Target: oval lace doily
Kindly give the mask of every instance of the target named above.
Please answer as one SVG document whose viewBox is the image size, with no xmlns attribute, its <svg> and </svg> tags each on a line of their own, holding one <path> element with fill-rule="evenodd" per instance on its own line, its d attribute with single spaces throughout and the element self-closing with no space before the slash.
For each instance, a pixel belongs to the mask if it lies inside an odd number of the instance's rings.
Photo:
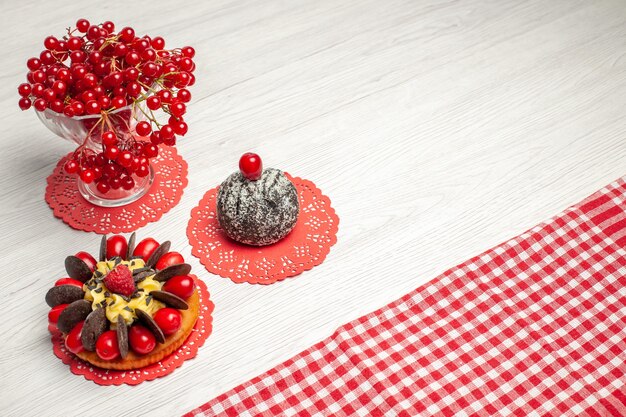
<svg viewBox="0 0 626 417">
<path fill-rule="evenodd" d="M 86 201 L 80 194 L 78 190 L 76 177 L 65 172 L 63 167 L 69 155 L 62 158 L 58 163 L 53 172 L 47 179 L 48 184 L 46 189 L 45 200 L 53 211 L 53 214 L 75 229 L 102 234 L 130 232 L 151 222 L 157 221 L 180 201 L 183 191 L 187 184 L 187 175 L 188 169 L 186 161 L 177 153 L 176 148 L 170 147 L 160 147 L 159 154 L 152 162 L 155 173 L 154 181 L 149 191 L 138 200 L 126 206 L 114 208 L 107 208 L 96 206 Z"/>
<path fill-rule="evenodd" d="M 62 334 L 57 331 L 53 332 L 51 337 L 54 354 L 70 367 L 71 372 L 77 375 L 82 375 L 85 379 L 90 380 L 99 385 L 119 385 L 123 384 L 134 385 L 168 375 L 182 365 L 184 361 L 194 358 L 200 346 L 202 346 L 212 331 L 212 313 L 215 305 L 209 300 L 210 295 L 205 284 L 194 275 L 189 275 L 193 277 L 199 291 L 200 301 L 199 317 L 190 335 L 180 348 L 159 362 L 140 369 L 127 371 L 107 370 L 96 367 L 76 357 L 66 349 Z"/>
<path fill-rule="evenodd" d="M 216 214 L 216 200 L 218 187 L 207 191 L 197 206 L 191 212 L 191 218 L 187 227 L 187 234 L 192 248 L 192 252 L 210 272 L 232 280 L 237 283 L 246 282 L 253 284 L 269 284 L 297 275 L 322 263 L 336 241 L 339 219 L 331 205 L 331 201 L 310 181 L 286 174 L 297 189 L 300 206 L 300 213 L 296 225 L 290 234 L 280 241 L 272 245 L 259 247 L 240 244 L 227 237 L 220 228 Z"/>
</svg>

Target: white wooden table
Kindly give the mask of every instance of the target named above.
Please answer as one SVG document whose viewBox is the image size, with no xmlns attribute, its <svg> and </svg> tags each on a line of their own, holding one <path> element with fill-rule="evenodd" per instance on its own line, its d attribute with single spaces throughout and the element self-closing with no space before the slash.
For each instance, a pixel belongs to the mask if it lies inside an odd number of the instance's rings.
<svg viewBox="0 0 626 417">
<path fill-rule="evenodd" d="M 96 7 L 67 0 L 2 3 L 3 69 L 0 99 L 3 136 L 0 154 L 0 250 L 3 266 L 0 278 L 0 416 L 180 415 L 292 356 L 330 334 L 337 326 L 394 300 L 453 265 L 531 227 L 626 173 L 626 3 L 622 0 L 506 0 L 428 1 L 398 0 L 192 1 L 182 6 L 173 1 L 108 2 Z M 53 355 L 47 329 L 46 290 L 64 273 L 63 258 L 79 250 L 97 250 L 98 239 L 94 234 L 75 231 L 53 217 L 43 198 L 46 179 L 60 157 L 71 150 L 71 146 L 50 134 L 31 112 L 18 111 L 16 86 L 24 79 L 26 59 L 41 50 L 43 37 L 60 32 L 80 17 L 135 27 L 138 32 L 164 36 L 169 45 L 191 44 L 197 49 L 197 79 L 188 115 L 190 131 L 178 148 L 190 164 L 189 184 L 180 204 L 156 222 L 141 229 L 139 235 L 171 240 L 208 285 L 215 303 L 214 332 L 195 358 L 165 378 L 135 387 L 101 387 L 74 375 Z M 236 169 L 239 155 L 251 149 L 262 155 L 266 164 L 314 181 L 330 197 L 341 219 L 338 241 L 324 264 L 298 277 L 270 286 L 239 285 L 207 273 L 190 253 L 185 231 L 190 211 L 205 192 Z"/>
</svg>

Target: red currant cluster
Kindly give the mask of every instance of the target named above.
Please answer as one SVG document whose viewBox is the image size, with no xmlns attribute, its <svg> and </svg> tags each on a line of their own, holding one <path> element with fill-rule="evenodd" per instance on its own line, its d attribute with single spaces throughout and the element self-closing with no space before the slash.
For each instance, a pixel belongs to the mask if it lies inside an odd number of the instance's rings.
<svg viewBox="0 0 626 417">
<path fill-rule="evenodd" d="M 100 119 L 92 126 L 85 140 L 65 166 L 67 173 L 78 173 L 85 183 L 97 182 L 97 188 L 102 194 L 121 187 L 129 190 L 134 187 L 133 175 L 140 177 L 149 175 L 148 160 L 158 155 L 158 145 L 175 146 L 177 136 L 184 136 L 189 128 L 183 118 L 192 95 L 187 88 L 195 83 L 194 49 L 190 46 L 167 50 L 163 37 L 136 36 L 134 28 L 126 27 L 117 32 L 113 23 L 109 21 L 93 26 L 85 19 L 78 19 L 75 28 L 68 28 L 67 35 L 60 39 L 50 35 L 44 41 L 45 50 L 38 56 L 27 60 L 27 82 L 18 86 L 19 106 L 23 111 L 33 107 L 38 111 L 51 110 L 69 117 L 88 115 L 100 115 Z M 129 134 L 129 123 L 119 123 L 114 120 L 123 108 L 132 105 L 129 114 L 141 116 L 133 134 Z M 101 139 L 103 149 L 96 151 L 84 146 L 95 131 Z M 165 122 L 159 122 L 154 115 L 160 109 L 170 118 Z"/>
</svg>

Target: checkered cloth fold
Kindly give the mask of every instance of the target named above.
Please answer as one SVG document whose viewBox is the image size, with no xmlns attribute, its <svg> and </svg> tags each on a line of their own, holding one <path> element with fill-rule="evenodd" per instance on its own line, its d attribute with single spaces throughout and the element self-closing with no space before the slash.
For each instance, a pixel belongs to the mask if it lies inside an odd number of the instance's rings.
<svg viewBox="0 0 626 417">
<path fill-rule="evenodd" d="M 450 270 L 393 303 L 341 327 L 331 336 L 271 370 L 221 395 L 187 414 L 193 416 L 564 416 L 626 416 L 625 370 L 626 329 L 626 182 L 620 179 L 550 220 Z"/>
</svg>

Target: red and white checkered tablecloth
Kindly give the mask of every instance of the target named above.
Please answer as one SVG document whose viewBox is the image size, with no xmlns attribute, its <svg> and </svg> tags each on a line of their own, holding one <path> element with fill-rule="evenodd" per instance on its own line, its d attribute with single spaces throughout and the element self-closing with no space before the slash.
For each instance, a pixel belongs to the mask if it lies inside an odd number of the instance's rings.
<svg viewBox="0 0 626 417">
<path fill-rule="evenodd" d="M 580 416 L 626 416 L 626 181 L 620 179 L 550 220 L 450 270 L 391 304 L 343 326 L 326 339 L 273 369 L 221 395 L 187 414 L 191 416 Z"/>
</svg>

